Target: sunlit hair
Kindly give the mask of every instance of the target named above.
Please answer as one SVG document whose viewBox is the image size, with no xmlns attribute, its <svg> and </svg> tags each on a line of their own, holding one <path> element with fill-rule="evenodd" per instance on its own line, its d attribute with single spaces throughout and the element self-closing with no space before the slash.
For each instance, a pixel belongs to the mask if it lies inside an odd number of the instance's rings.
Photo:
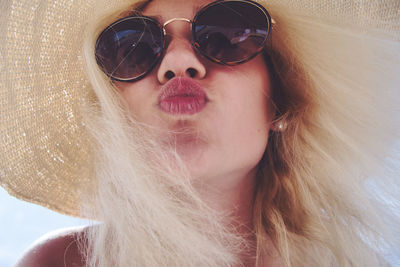
<svg viewBox="0 0 400 267">
<path fill-rule="evenodd" d="M 265 4 L 276 22 L 265 55 L 273 86 L 273 101 L 276 108 L 276 121 L 285 124 L 284 131 L 273 131 L 258 171 L 254 197 L 253 220 L 257 241 L 257 266 L 268 265 L 262 259 L 273 250 L 269 242 L 271 238 L 284 266 L 385 266 L 385 253 L 395 245 L 397 233 L 391 232 L 399 220 L 384 202 L 392 201 L 393 207 L 398 207 L 398 200 L 394 195 L 399 192 L 386 167 L 390 162 L 388 155 L 394 152 L 394 144 L 399 135 L 394 106 L 399 103 L 397 88 L 400 83 L 398 63 L 400 59 L 397 39 L 379 30 L 366 32 L 355 25 L 351 30 L 335 21 L 323 20 L 273 4 Z M 174 150 L 160 144 L 146 125 L 141 125 L 129 114 L 122 99 L 108 78 L 99 70 L 94 57 L 94 44 L 99 33 L 111 22 L 147 2 L 134 5 L 130 2 L 114 8 L 112 12 L 95 20 L 88 31 L 84 51 L 88 74 L 99 103 L 88 112 L 88 126 L 99 144 L 94 152 L 96 176 L 94 198 L 87 201 L 96 207 L 93 215 L 103 223 L 99 226 L 90 228 L 88 234 L 87 265 L 112 266 L 237 266 L 239 251 L 248 249 L 241 236 L 224 224 L 225 214 L 218 214 L 205 205 L 191 183 L 184 165 Z"/>
</svg>

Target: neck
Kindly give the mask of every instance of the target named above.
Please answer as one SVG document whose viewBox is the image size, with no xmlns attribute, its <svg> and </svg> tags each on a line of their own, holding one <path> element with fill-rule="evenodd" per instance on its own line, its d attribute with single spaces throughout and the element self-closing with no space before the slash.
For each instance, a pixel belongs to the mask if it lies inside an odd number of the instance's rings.
<svg viewBox="0 0 400 267">
<path fill-rule="evenodd" d="M 227 225 L 244 238 L 248 245 L 248 249 L 245 250 L 240 257 L 244 266 L 254 266 L 255 262 L 254 258 L 256 253 L 255 247 L 256 243 L 255 235 L 253 230 L 252 215 L 252 209 L 254 189 L 255 170 L 254 170 L 244 175 L 228 175 L 224 177 L 215 177 L 206 180 L 202 179 L 200 183 L 195 187 L 198 187 L 201 195 L 207 204 L 213 209 L 225 216 L 224 224 Z"/>
<path fill-rule="evenodd" d="M 225 225 L 232 226 L 234 231 L 241 235 L 247 243 L 248 248 L 243 251 L 239 257 L 243 265 L 251 267 L 256 266 L 256 236 L 254 230 L 252 218 L 253 216 L 253 200 L 255 181 L 256 169 L 242 176 L 235 176 L 215 177 L 209 180 L 202 180 L 201 184 L 197 185 L 202 196 L 207 204 L 216 211 L 226 215 Z M 278 253 L 271 240 L 268 238 L 268 247 L 271 249 L 269 255 L 263 255 L 260 261 L 260 265 L 267 267 L 278 267 L 282 266 Z"/>
</svg>

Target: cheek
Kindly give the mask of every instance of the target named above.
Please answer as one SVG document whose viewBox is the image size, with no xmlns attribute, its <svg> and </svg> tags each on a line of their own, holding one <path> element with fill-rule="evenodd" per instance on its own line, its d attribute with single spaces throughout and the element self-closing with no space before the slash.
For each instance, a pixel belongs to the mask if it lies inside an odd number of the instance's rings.
<svg viewBox="0 0 400 267">
<path fill-rule="evenodd" d="M 268 133 L 271 119 L 272 119 L 273 110 L 270 98 L 270 83 L 266 68 L 262 63 L 255 65 L 259 67 L 250 68 L 254 71 L 240 72 L 239 70 L 236 74 L 230 75 L 230 81 L 224 91 L 229 102 L 228 116 L 230 113 L 235 125 L 241 130 L 240 132 L 248 133 L 249 136 Z"/>
<path fill-rule="evenodd" d="M 243 79 L 231 80 L 225 90 L 223 90 L 227 105 L 224 110 L 221 110 L 223 117 L 216 126 L 220 131 L 220 140 L 224 149 L 224 154 L 229 156 L 235 164 L 245 167 L 254 167 L 260 160 L 265 150 L 268 139 L 268 135 L 273 114 L 269 97 L 269 84 L 268 77 L 248 77 L 253 79 Z"/>
<path fill-rule="evenodd" d="M 247 94 L 239 99 L 236 99 L 238 103 L 234 105 L 231 113 L 232 121 L 232 129 L 230 131 L 232 138 L 236 138 L 236 142 L 232 142 L 236 145 L 238 150 L 243 151 L 250 151 L 254 150 L 256 155 L 264 150 L 268 139 L 268 134 L 271 121 L 267 98 L 264 94 L 255 94 L 254 98 Z"/>
<path fill-rule="evenodd" d="M 134 88 L 129 88 L 127 89 L 122 91 L 121 94 L 121 95 L 128 105 L 129 109 L 132 114 L 136 115 L 140 114 L 144 107 L 144 103 L 143 99 L 146 99 Z"/>
<path fill-rule="evenodd" d="M 142 122 L 144 122 L 148 119 L 145 117 L 151 114 L 150 109 L 153 105 L 152 100 L 153 99 L 152 94 L 151 85 L 147 84 L 144 84 L 140 82 L 133 83 L 116 83 L 116 86 L 127 105 L 130 112 L 137 119 Z"/>
</svg>

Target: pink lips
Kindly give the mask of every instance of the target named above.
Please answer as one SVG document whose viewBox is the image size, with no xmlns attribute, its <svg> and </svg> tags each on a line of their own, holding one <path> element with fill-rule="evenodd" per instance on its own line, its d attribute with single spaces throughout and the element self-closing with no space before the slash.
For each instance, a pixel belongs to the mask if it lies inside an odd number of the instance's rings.
<svg viewBox="0 0 400 267">
<path fill-rule="evenodd" d="M 165 112 L 178 115 L 179 114 L 184 114 L 191 115 L 195 114 L 199 112 L 204 108 L 207 103 L 207 97 L 205 92 L 203 88 L 197 83 L 193 80 L 189 78 L 179 77 L 171 80 L 162 87 L 161 95 L 160 93 L 159 98 L 159 108 Z"/>
</svg>

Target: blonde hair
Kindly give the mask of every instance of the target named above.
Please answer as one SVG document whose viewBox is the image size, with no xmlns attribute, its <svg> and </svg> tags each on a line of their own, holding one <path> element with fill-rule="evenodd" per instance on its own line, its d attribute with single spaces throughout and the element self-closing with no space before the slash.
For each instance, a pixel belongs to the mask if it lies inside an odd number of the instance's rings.
<svg viewBox="0 0 400 267">
<path fill-rule="evenodd" d="M 379 177 L 380 187 L 388 189 L 396 186 L 391 179 L 384 180 L 388 174 L 383 172 L 385 156 L 395 152 L 394 145 L 398 136 L 398 121 L 393 120 L 398 94 L 395 90 L 400 81 L 397 76 L 399 53 L 398 44 L 383 34 L 376 33 L 371 35 L 363 34 L 355 25 L 353 30 L 348 30 L 337 22 L 324 22 L 292 10 L 280 10 L 271 5 L 269 9 L 278 23 L 273 31 L 270 57 L 278 77 L 283 103 L 278 103 L 278 111 L 288 127 L 284 132 L 271 135 L 261 169 L 255 198 L 254 221 L 258 236 L 271 235 L 286 266 L 378 266 L 385 264 L 382 248 L 390 245 L 394 233 L 389 234 L 386 219 L 398 221 L 398 218 L 386 218 L 376 207 L 376 199 L 370 196 L 365 181 Z M 259 255 L 266 253 L 263 238 L 258 238 Z M 377 96 L 378 87 L 385 89 L 382 95 Z M 390 199 L 390 192 L 381 191 L 386 194 Z"/>
<path fill-rule="evenodd" d="M 272 249 L 269 238 L 271 238 L 284 266 L 377 266 L 386 264 L 385 250 L 395 247 L 396 235 L 388 225 L 399 220 L 372 192 L 379 192 L 398 207 L 396 192 L 398 186 L 386 170 L 388 156 L 394 153 L 394 145 L 399 136 L 398 126 L 393 107 L 399 102 L 397 88 L 400 83 L 398 72 L 399 53 L 398 38 L 374 27 L 368 33 L 361 24 L 348 29 L 336 21 L 320 19 L 314 14 L 292 10 L 272 1 L 267 8 L 276 22 L 272 31 L 272 37 L 266 49 L 266 58 L 273 80 L 273 98 L 277 111 L 277 119 L 287 124 L 286 131 L 272 133 L 258 172 L 253 211 L 254 230 L 257 237 L 257 265 L 264 266 L 263 255 L 269 255 Z M 191 184 L 183 163 L 171 147 L 160 145 L 147 126 L 139 123 L 128 113 L 120 96 L 109 80 L 99 69 L 94 58 L 94 43 L 100 31 L 118 17 L 149 1 L 143 1 L 132 7 L 132 1 L 113 7 L 107 16 L 99 16 L 88 31 L 84 51 L 88 74 L 100 105 L 91 108 L 87 121 L 98 145 L 94 152 L 96 176 L 94 198 L 86 201 L 91 209 L 95 204 L 94 216 L 103 223 L 88 230 L 87 266 L 207 266 L 232 266 L 241 265 L 236 255 L 249 249 L 241 236 L 223 223 L 227 217 L 208 208 Z M 373 182 L 375 190 L 367 186 Z"/>
</svg>

